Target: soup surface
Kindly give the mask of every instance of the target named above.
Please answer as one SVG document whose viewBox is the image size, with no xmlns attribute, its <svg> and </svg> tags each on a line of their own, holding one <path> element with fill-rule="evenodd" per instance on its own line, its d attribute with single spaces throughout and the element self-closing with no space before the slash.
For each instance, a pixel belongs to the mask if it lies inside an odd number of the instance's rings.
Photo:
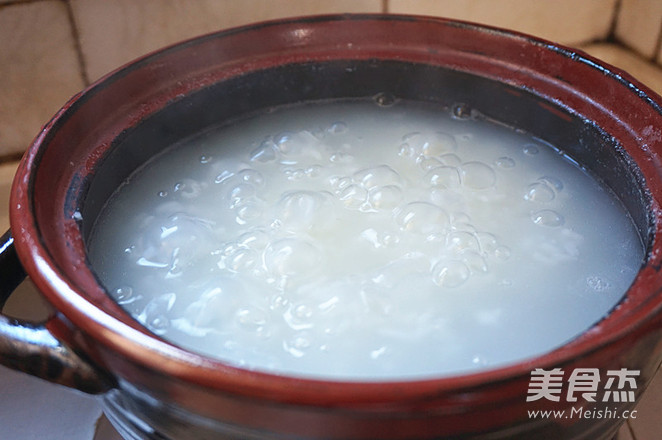
<svg viewBox="0 0 662 440">
<path fill-rule="evenodd" d="M 88 244 L 91 263 L 113 298 L 151 331 L 183 347 L 251 369 L 310 377 L 364 380 L 403 379 L 453 374 L 503 365 L 552 350 L 591 327 L 616 305 L 634 278 L 643 259 L 643 246 L 627 213 L 613 195 L 557 149 L 533 137 L 482 118 L 406 102 L 377 101 L 323 103 L 283 108 L 213 130 L 173 146 L 138 170 L 117 190 L 98 218 Z"/>
</svg>

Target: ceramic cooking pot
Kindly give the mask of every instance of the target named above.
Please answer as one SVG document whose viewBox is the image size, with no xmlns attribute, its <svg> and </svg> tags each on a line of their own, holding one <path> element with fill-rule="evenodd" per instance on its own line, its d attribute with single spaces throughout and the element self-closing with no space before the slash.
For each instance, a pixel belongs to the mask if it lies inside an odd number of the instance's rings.
<svg viewBox="0 0 662 440">
<path fill-rule="evenodd" d="M 603 401 L 526 400 L 532 369 L 571 371 L 576 368 L 639 371 L 636 393 L 641 393 L 661 362 L 662 313 L 661 177 L 662 119 L 659 97 L 629 75 L 577 51 L 517 33 L 435 18 L 382 15 L 343 15 L 273 21 L 216 33 L 181 43 L 142 58 L 102 78 L 69 101 L 40 132 L 20 164 L 11 193 L 11 231 L 5 235 L 2 255 L 3 301 L 26 273 L 56 311 L 44 324 L 0 318 L 0 360 L 6 365 L 101 396 L 107 415 L 126 438 L 147 439 L 201 438 L 396 439 L 460 438 L 465 439 L 604 439 L 613 437 L 623 418 L 529 418 L 529 409 L 600 410 Z M 472 374 L 407 381 L 357 382 L 314 380 L 244 370 L 179 348 L 150 333 L 113 302 L 97 280 L 86 259 L 85 240 L 105 200 L 130 173 L 163 148 L 234 116 L 289 103 L 340 98 L 376 97 L 380 99 L 406 99 L 432 102 L 453 109 L 457 117 L 470 117 L 475 111 L 553 143 L 609 186 L 629 210 L 647 251 L 636 279 L 617 308 L 593 328 L 556 350 L 512 365 Z M 626 411 L 635 405 L 628 400 L 609 404 L 613 410 Z"/>
</svg>

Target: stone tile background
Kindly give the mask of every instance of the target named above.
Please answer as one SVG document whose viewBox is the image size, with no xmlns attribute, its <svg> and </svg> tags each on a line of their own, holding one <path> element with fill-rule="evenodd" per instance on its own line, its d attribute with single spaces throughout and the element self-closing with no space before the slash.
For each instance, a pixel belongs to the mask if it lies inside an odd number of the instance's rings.
<svg viewBox="0 0 662 440">
<path fill-rule="evenodd" d="M 662 0 L 555 0 L 551 1 L 511 0 L 171 0 L 0 0 L 0 160 L 15 159 L 25 150 L 42 125 L 74 94 L 93 81 L 134 58 L 169 44 L 215 30 L 262 20 L 288 16 L 343 12 L 380 12 L 434 15 L 473 21 L 517 30 L 565 44 L 582 48 L 613 63 L 632 61 L 646 72 L 641 79 L 657 90 L 662 90 L 662 77 L 657 67 L 662 58 L 660 39 L 662 26 Z"/>
</svg>

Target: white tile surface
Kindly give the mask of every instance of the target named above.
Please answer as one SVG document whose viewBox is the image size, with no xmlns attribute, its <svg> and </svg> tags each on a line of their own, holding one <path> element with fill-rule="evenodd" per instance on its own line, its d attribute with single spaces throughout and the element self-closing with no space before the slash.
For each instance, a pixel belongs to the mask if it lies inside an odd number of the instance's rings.
<svg viewBox="0 0 662 440">
<path fill-rule="evenodd" d="M 43 440 L 47 439 L 78 440 L 91 440 L 94 435 L 96 421 L 102 412 L 94 399 L 76 394 L 64 388 L 44 383 L 38 379 L 0 367 L 0 386 L 2 398 L 0 405 L 0 423 L 3 440 Z"/>
<path fill-rule="evenodd" d="M 96 398 L 64 387 L 52 384 L 22 373 L 0 367 L 0 439 L 6 440 L 89 440 L 93 438 L 97 421 L 101 414 L 101 408 Z M 47 309 L 34 287 L 29 281 L 22 284 L 7 304 L 3 313 L 13 316 L 37 321 L 47 315 Z"/>
</svg>

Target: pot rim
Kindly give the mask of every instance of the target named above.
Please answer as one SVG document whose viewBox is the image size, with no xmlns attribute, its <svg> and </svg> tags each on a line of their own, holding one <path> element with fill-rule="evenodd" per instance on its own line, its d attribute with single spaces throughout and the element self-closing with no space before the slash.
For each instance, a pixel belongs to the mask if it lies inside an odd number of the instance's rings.
<svg viewBox="0 0 662 440">
<path fill-rule="evenodd" d="M 17 252 L 28 274 L 40 290 L 67 321 L 97 342 L 135 363 L 187 382 L 244 395 L 265 397 L 280 401 L 322 405 L 402 400 L 428 395 L 438 396 L 449 391 L 466 390 L 529 376 L 533 369 L 571 364 L 653 323 L 662 309 L 662 295 L 655 296 L 645 293 L 651 290 L 660 291 L 662 284 L 657 274 L 662 264 L 662 245 L 657 238 L 662 231 L 661 189 L 656 189 L 651 196 L 651 220 L 655 229 L 647 260 L 620 306 L 589 330 L 568 343 L 548 353 L 499 367 L 469 373 L 430 378 L 380 381 L 338 380 L 297 377 L 243 369 L 177 347 L 148 332 L 125 313 L 122 320 L 103 311 L 105 304 L 96 304 L 85 297 L 76 281 L 65 275 L 44 241 L 34 210 L 34 179 L 51 135 L 74 112 L 79 103 L 93 98 L 98 91 L 139 66 L 143 66 L 166 54 L 184 50 L 206 40 L 253 32 L 268 28 L 296 29 L 302 24 L 313 27 L 321 23 L 352 23 L 356 26 L 363 24 L 407 22 L 462 29 L 505 40 L 564 58 L 599 72 L 605 79 L 627 89 L 655 113 L 655 118 L 662 118 L 659 104 L 662 99 L 627 73 L 579 51 L 520 33 L 462 21 L 423 16 L 370 14 L 343 14 L 274 20 L 213 33 L 181 42 L 141 57 L 104 76 L 73 97 L 44 127 L 24 156 L 16 175 L 12 189 L 10 216 Z M 634 131 L 645 149 L 638 162 L 645 175 L 660 178 L 660 162 L 654 147 L 662 148 L 660 132 L 651 132 L 647 138 L 641 138 L 640 131 Z M 81 350 L 87 347 L 76 337 L 68 342 Z M 76 261 L 82 271 L 89 271 L 84 261 Z M 651 163 L 647 164 L 641 159 L 645 155 Z"/>
</svg>

